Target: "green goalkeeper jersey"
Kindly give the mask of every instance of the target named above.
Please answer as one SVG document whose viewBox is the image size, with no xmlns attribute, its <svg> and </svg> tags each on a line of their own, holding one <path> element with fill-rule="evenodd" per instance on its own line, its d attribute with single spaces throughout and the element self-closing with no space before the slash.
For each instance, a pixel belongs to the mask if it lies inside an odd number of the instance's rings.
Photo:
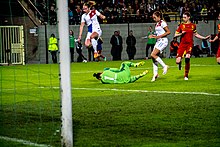
<svg viewBox="0 0 220 147">
<path fill-rule="evenodd" d="M 101 75 L 101 79 L 102 83 L 110 84 L 115 83 L 130 83 L 135 81 L 138 79 L 134 76 L 131 76 L 130 70 L 129 67 L 134 65 L 132 64 L 134 63 L 128 62 L 123 62 L 121 65 L 120 69 L 114 68 L 105 68 L 103 73 Z"/>
</svg>

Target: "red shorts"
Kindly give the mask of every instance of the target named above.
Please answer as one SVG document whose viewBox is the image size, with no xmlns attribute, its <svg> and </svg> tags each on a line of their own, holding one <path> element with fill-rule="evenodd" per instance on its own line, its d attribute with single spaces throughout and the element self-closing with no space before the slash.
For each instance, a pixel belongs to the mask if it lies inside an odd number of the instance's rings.
<svg viewBox="0 0 220 147">
<path fill-rule="evenodd" d="M 177 53 L 177 56 L 175 57 L 181 57 L 184 55 L 184 51 L 186 54 L 191 54 L 193 45 L 192 43 L 180 43 Z"/>
<path fill-rule="evenodd" d="M 216 58 L 219 58 L 220 56 L 220 46 L 219 46 L 216 56 Z"/>
</svg>

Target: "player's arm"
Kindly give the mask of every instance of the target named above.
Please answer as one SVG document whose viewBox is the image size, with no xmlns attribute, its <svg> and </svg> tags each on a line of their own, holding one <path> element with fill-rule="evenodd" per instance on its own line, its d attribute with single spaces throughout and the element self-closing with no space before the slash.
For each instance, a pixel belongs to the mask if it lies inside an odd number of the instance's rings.
<svg viewBox="0 0 220 147">
<path fill-rule="evenodd" d="M 185 34 L 186 32 L 181 29 L 181 26 L 183 25 L 180 24 L 175 33 L 174 37 L 179 37 Z"/>
<path fill-rule="evenodd" d="M 201 35 L 196 32 L 194 34 L 195 37 L 203 40 L 205 39 L 205 40 L 211 37 L 209 36 L 211 35 L 209 35 L 205 37 Z"/>
<path fill-rule="evenodd" d="M 218 36 L 214 36 L 216 37 L 212 40 L 210 38 L 209 42 L 215 42 L 218 38 Z"/>
<path fill-rule="evenodd" d="M 106 16 L 105 16 L 101 14 L 98 16 L 102 19 L 106 19 Z"/>
<path fill-rule="evenodd" d="M 81 22 L 79 32 L 78 41 L 80 42 L 82 35 L 83 30 L 85 23 L 86 22 Z"/>
<path fill-rule="evenodd" d="M 162 38 L 165 37 L 170 34 L 170 30 L 167 25 L 165 28 L 164 26 L 165 33 L 156 37 L 156 39 Z"/>
<path fill-rule="evenodd" d="M 163 34 L 158 36 L 154 35 L 149 35 L 149 38 L 153 38 L 157 39 L 165 37 L 170 34 L 170 31 L 167 25 L 165 28 L 164 26 L 165 33 Z"/>
<path fill-rule="evenodd" d="M 174 37 L 178 37 L 183 35 L 187 32 L 183 31 L 181 32 L 177 30 L 175 33 Z"/>
</svg>

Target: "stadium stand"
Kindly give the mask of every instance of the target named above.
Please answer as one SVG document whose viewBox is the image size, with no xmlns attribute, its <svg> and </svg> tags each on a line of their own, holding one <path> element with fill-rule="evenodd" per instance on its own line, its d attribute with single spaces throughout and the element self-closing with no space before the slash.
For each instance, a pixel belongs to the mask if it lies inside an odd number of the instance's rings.
<svg viewBox="0 0 220 147">
<path fill-rule="evenodd" d="M 102 0 L 97 0 L 96 3 L 95 8 L 102 13 L 107 16 L 107 19 L 99 23 L 105 23 L 109 24 L 116 23 L 125 23 L 130 22 L 141 23 L 152 22 L 151 14 L 156 10 L 161 11 L 164 15 L 164 19 L 169 22 L 170 21 L 180 21 L 181 16 L 184 11 L 190 11 L 193 15 L 193 21 L 203 20 L 206 22 L 210 20 L 216 19 L 218 14 L 220 11 L 220 2 L 216 1 L 211 2 L 206 0 L 195 1 L 189 1 L 185 3 L 181 1 L 173 0 L 157 1 L 159 0 L 130 0 L 126 1 L 120 0 L 116 0 L 112 1 L 108 0 L 100 1 Z M 10 0 L 10 8 L 7 0 L 1 0 L 0 19 L 1 24 L 3 24 L 6 17 L 10 15 L 24 15 L 24 12 L 20 11 L 22 6 L 25 11 L 29 14 L 32 14 L 32 19 L 35 24 L 39 25 L 38 22 L 42 23 L 46 22 L 51 25 L 55 25 L 57 20 L 56 15 L 56 0 Z M 82 12 L 81 8 L 83 4 L 81 0 L 69 0 L 68 4 L 69 8 L 69 13 L 70 25 L 76 25 L 80 23 Z M 16 5 L 20 2 L 20 6 Z"/>
</svg>

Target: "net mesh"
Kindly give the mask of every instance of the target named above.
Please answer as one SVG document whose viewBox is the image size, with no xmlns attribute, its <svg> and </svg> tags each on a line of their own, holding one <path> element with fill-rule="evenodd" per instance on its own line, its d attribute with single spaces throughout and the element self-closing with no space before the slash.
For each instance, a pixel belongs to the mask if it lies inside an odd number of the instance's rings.
<svg viewBox="0 0 220 147">
<path fill-rule="evenodd" d="M 44 59 L 46 50 L 42 51 L 39 51 L 38 46 L 38 41 L 36 25 L 28 16 L 17 0 L 2 0 L 1 5 L 5 12 L 0 15 L 2 29 L 6 28 L 9 29 L 15 26 L 20 26 L 24 27 L 21 31 L 24 35 L 22 39 L 24 40 L 23 44 L 19 47 L 17 47 L 17 50 L 21 51 L 17 56 L 25 59 L 21 62 L 14 62 L 13 60 L 12 46 L 10 41 L 10 37 L 13 33 L 9 31 L 5 32 L 6 36 L 1 39 L 0 58 L 2 59 L 0 65 L 0 118 L 0 144 L 9 146 L 27 144 L 25 145 L 46 146 L 60 146 L 60 104 L 59 81 L 59 64 L 41 64 L 47 61 L 41 61 L 42 55 Z M 4 44 L 6 44 L 9 43 L 8 54 L 6 51 Z M 18 36 L 20 32 L 13 32 Z M 2 30 L 0 34 L 4 34 Z M 36 4 L 36 1 L 32 2 Z"/>
</svg>

